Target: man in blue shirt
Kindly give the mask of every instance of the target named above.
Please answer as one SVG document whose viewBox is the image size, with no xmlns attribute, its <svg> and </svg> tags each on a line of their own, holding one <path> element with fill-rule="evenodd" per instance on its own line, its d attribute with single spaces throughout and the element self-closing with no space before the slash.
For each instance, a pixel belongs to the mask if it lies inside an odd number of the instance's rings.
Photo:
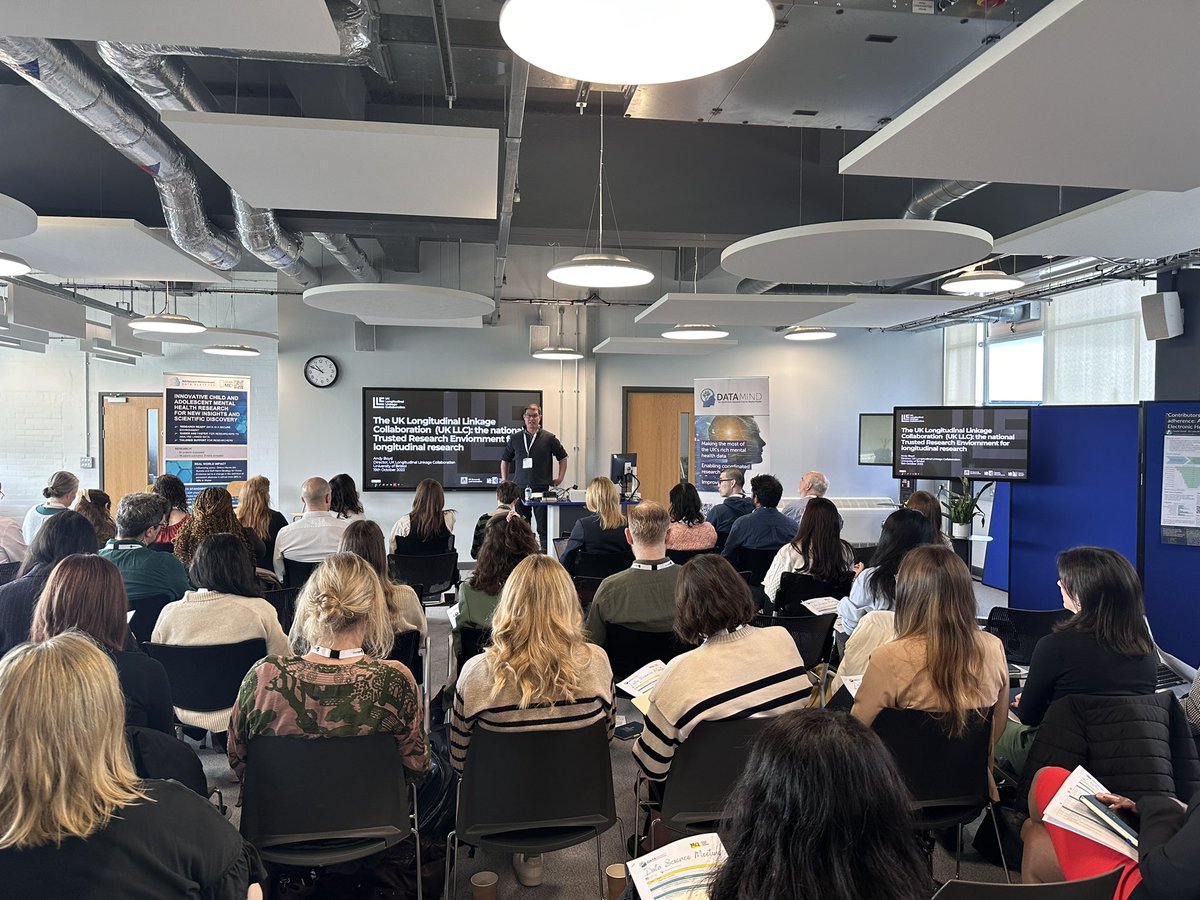
<svg viewBox="0 0 1200 900">
<path fill-rule="evenodd" d="M 758 475 L 751 480 L 753 512 L 734 521 L 722 553 L 727 559 L 736 560 L 739 549 L 764 549 L 777 550 L 793 539 L 797 530 L 796 524 L 776 509 L 784 491 L 778 479 L 771 475 Z"/>
<path fill-rule="evenodd" d="M 752 500 L 744 495 L 744 472 L 741 468 L 729 467 L 722 472 L 719 479 L 718 490 L 724 501 L 711 507 L 706 520 L 714 526 L 720 542 L 726 539 L 734 522 L 753 511 L 754 507 Z"/>
</svg>

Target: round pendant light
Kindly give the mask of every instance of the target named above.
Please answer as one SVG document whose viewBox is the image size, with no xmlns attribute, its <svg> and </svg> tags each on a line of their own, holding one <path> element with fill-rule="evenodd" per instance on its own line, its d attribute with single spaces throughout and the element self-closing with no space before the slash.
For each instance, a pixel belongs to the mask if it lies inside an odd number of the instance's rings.
<svg viewBox="0 0 1200 900">
<path fill-rule="evenodd" d="M 557 360 L 562 361 L 583 359 L 584 355 L 576 349 L 568 346 L 550 346 L 537 351 L 532 354 L 533 358 L 544 360 Z"/>
<path fill-rule="evenodd" d="M 637 85 L 684 81 L 720 71 L 753 55 L 764 45 L 776 26 L 773 6 L 766 0 L 603 0 L 507 0 L 498 19 L 503 39 L 511 50 L 537 67 L 567 78 L 599 84 Z"/>
<path fill-rule="evenodd" d="M 18 256 L 4 252 L 0 252 L 0 277 L 18 277 L 29 273 L 32 269 L 30 265 L 24 260 Z"/>
<path fill-rule="evenodd" d="M 955 276 L 942 282 L 941 288 L 950 293 L 962 295 L 988 295 L 1017 289 L 1026 285 L 1022 279 L 999 270 L 971 270 Z"/>
<path fill-rule="evenodd" d="M 784 332 L 784 339 L 792 341 L 819 341 L 831 339 L 836 337 L 836 332 L 817 326 L 793 326 Z"/>
<path fill-rule="evenodd" d="M 191 319 L 186 315 L 166 313 L 130 320 L 129 327 L 136 332 L 167 333 L 188 334 L 205 332 L 207 328 L 202 324 Z"/>
<path fill-rule="evenodd" d="M 622 255 L 610 253 L 590 253 L 578 255 L 549 269 L 546 275 L 553 281 L 571 286 L 603 288 L 634 287 L 650 283 L 655 277 L 650 270 Z"/>
<path fill-rule="evenodd" d="M 259 350 L 248 345 L 240 344 L 219 344 L 202 348 L 204 353 L 212 355 L 216 355 L 238 357 L 256 357 L 261 355 Z"/>
<path fill-rule="evenodd" d="M 675 340 L 691 340 L 696 341 L 718 339 L 727 337 L 730 332 L 708 324 L 680 324 L 661 332 L 663 338 Z"/>
</svg>

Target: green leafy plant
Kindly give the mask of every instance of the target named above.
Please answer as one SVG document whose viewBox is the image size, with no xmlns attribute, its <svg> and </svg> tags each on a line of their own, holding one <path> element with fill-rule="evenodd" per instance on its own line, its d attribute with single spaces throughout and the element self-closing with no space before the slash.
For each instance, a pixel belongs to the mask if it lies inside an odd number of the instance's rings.
<svg viewBox="0 0 1200 900">
<path fill-rule="evenodd" d="M 984 484 L 972 495 L 969 481 L 965 476 L 958 479 L 960 486 L 960 490 L 951 489 L 945 493 L 945 498 L 940 502 L 952 524 L 967 525 L 971 524 L 976 517 L 985 523 L 985 516 L 979 508 L 980 499 L 985 492 L 995 484 L 990 481 Z"/>
</svg>

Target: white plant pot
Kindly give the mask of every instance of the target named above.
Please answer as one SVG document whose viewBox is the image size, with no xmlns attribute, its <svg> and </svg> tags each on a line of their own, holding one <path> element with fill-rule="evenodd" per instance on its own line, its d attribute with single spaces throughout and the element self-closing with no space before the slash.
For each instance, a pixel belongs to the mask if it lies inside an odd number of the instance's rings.
<svg viewBox="0 0 1200 900">
<path fill-rule="evenodd" d="M 952 537 L 956 539 L 966 539 L 970 537 L 971 531 L 971 523 L 952 523 Z"/>
</svg>

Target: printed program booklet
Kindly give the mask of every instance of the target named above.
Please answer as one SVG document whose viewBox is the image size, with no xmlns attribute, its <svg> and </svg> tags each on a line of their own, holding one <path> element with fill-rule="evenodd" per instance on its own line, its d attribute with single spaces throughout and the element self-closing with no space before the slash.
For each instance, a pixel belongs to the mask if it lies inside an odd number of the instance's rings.
<svg viewBox="0 0 1200 900">
<path fill-rule="evenodd" d="M 641 900 L 707 900 L 710 878 L 728 856 L 717 834 L 707 833 L 679 840 L 626 863 L 628 872 Z"/>
</svg>

